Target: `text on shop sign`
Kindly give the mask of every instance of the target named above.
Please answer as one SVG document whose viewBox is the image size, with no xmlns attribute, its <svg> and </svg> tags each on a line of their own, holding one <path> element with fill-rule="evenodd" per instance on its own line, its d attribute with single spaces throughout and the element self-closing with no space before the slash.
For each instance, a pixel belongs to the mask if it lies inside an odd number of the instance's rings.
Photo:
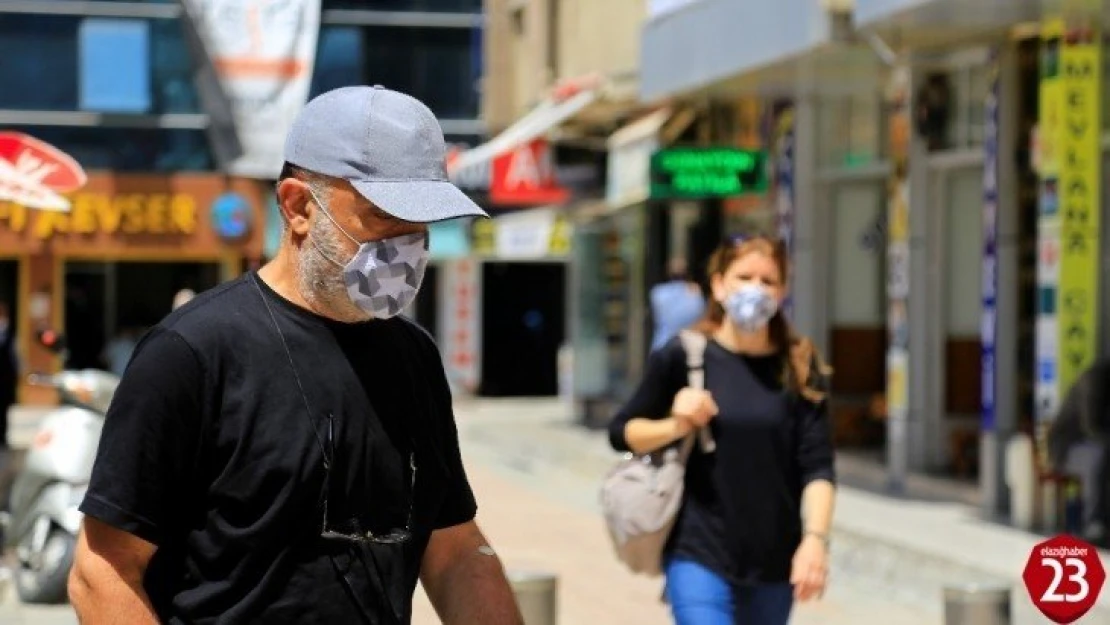
<svg viewBox="0 0 1110 625">
<path fill-rule="evenodd" d="M 688 198 L 686 199 L 730 197 L 762 193 L 768 189 L 766 155 L 762 151 L 728 147 L 712 148 L 683 148 L 662 149 L 651 156 L 651 198 L 657 199 Z"/>
<path fill-rule="evenodd" d="M 29 230 L 34 239 L 47 239 L 57 234 L 118 234 L 185 235 L 193 234 L 197 227 L 197 207 L 194 197 L 182 194 L 127 194 L 113 195 L 94 193 L 76 193 L 71 198 L 72 209 L 67 213 L 32 211 L 22 205 L 10 202 L 0 202 L 0 226 L 17 233 Z"/>
</svg>

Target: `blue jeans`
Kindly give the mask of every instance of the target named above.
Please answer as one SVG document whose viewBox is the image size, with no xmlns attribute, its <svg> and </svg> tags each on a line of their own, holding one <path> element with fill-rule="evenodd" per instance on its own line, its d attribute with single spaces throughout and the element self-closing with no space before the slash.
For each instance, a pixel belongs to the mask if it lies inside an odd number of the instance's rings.
<svg viewBox="0 0 1110 625">
<path fill-rule="evenodd" d="M 666 565 L 666 597 L 671 607 L 676 625 L 784 625 L 788 623 L 793 603 L 793 586 L 788 583 L 773 583 L 732 588 L 725 579 L 702 565 L 689 560 L 671 558 Z"/>
</svg>

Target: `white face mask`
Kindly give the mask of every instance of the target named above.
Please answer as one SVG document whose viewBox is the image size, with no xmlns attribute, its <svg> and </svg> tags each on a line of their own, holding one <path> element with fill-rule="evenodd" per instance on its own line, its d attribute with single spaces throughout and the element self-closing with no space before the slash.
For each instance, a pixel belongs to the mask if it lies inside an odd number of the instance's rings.
<svg viewBox="0 0 1110 625">
<path fill-rule="evenodd" d="M 722 304 L 731 320 L 744 331 L 753 332 L 760 330 L 768 323 L 778 310 L 778 303 L 766 289 L 754 284 L 745 284 L 727 296 Z"/>
<path fill-rule="evenodd" d="M 360 309 L 376 318 L 383 319 L 395 316 L 403 311 L 415 298 L 421 286 L 428 262 L 428 239 L 426 233 L 418 232 L 376 241 L 360 242 L 349 234 L 337 223 L 323 203 L 313 193 L 313 198 L 324 214 L 338 230 L 359 247 L 350 260 L 343 264 L 317 249 L 324 258 L 343 269 L 343 277 L 350 300 Z"/>
</svg>

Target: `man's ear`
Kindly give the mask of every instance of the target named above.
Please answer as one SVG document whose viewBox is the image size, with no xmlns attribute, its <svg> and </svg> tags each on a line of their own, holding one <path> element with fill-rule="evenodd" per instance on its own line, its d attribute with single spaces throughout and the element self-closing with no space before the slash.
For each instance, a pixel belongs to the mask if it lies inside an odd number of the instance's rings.
<svg viewBox="0 0 1110 625">
<path fill-rule="evenodd" d="M 309 222 L 308 204 L 313 199 L 306 183 L 295 178 L 285 178 L 277 185 L 277 195 L 279 209 L 291 232 L 302 237 L 307 235 L 310 227 Z"/>
</svg>

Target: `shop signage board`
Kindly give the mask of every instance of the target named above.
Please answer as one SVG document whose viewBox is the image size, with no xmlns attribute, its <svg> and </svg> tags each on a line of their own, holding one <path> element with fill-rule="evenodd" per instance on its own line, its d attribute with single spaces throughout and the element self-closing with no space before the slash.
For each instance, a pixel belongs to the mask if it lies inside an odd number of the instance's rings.
<svg viewBox="0 0 1110 625">
<path fill-rule="evenodd" d="M 1100 107 L 1102 99 L 1101 78 L 1103 74 L 1101 37 L 1095 20 L 1071 24 L 1060 50 L 1059 62 L 1063 94 L 1062 122 L 1057 139 L 1060 157 L 1060 173 L 1058 183 L 1060 234 L 1059 288 L 1057 294 L 1059 389 L 1061 394 L 1066 393 L 1082 372 L 1092 364 L 1097 354 L 1098 270 L 1100 259 L 1100 230 L 1101 124 Z"/>
<path fill-rule="evenodd" d="M 83 188 L 58 195 L 69 203 L 69 210 L 35 210 L 20 202 L 0 198 L 0 249 L 22 254 L 78 254 L 88 258 L 115 258 L 122 254 L 155 258 L 239 253 L 254 257 L 262 254 L 266 217 L 263 212 L 263 187 L 252 180 L 208 174 L 178 174 L 172 175 L 92 173 Z"/>
<path fill-rule="evenodd" d="M 72 206 L 69 212 L 41 212 L 36 215 L 26 205 L 0 201 L 0 226 L 15 233 L 28 232 L 33 239 L 46 240 L 60 234 L 110 234 L 189 235 L 197 231 L 198 209 L 194 196 L 184 193 L 139 193 L 113 194 L 101 192 L 83 191 L 67 197 Z"/>
<path fill-rule="evenodd" d="M 767 157 L 765 151 L 731 147 L 677 147 L 664 149 L 653 153 L 651 160 L 651 198 L 659 200 L 668 199 L 702 199 L 736 197 L 764 193 L 768 190 Z"/>
<path fill-rule="evenodd" d="M 491 202 L 496 205 L 557 205 L 566 202 L 570 197 L 570 192 L 559 184 L 557 179 L 554 155 L 550 144 L 545 139 L 535 139 L 493 159 L 492 175 L 489 193 Z"/>
<path fill-rule="evenodd" d="M 42 210 L 63 211 L 69 210 L 71 206 L 69 199 L 62 194 L 80 189 L 87 183 L 87 176 L 84 170 L 72 157 L 53 146 L 23 133 L 11 132 L 0 132 L 0 201 L 16 202 L 22 207 Z"/>
<path fill-rule="evenodd" d="M 562 258 L 569 254 L 572 228 L 566 216 L 552 209 L 539 208 L 519 211 L 496 216 L 492 219 L 475 219 L 471 226 L 472 250 L 477 256 L 501 259 L 527 259 Z"/>
</svg>

